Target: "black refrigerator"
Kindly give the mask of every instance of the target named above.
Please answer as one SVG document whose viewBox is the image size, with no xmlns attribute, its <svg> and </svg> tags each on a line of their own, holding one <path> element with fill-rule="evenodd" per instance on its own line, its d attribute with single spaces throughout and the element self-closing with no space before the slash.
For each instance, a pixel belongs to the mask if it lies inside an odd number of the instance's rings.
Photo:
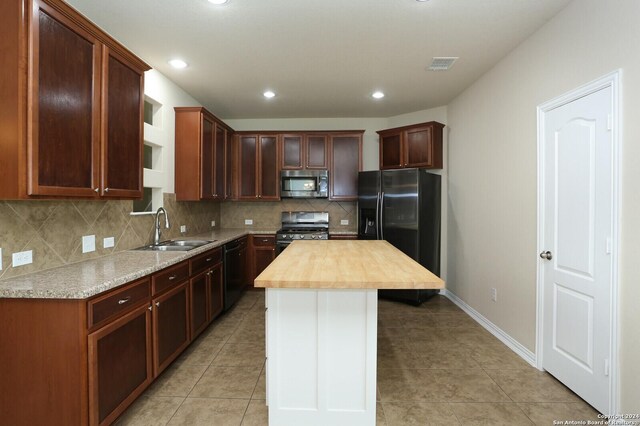
<svg viewBox="0 0 640 426">
<path fill-rule="evenodd" d="M 358 178 L 358 227 L 359 239 L 373 239 L 386 240 L 436 275 L 440 276 L 441 182 L 441 176 L 431 173 L 425 169 L 401 169 L 397 170 L 372 171 L 360 172 Z M 420 304 L 438 292 L 437 290 L 379 290 L 379 297 L 396 300 L 416 305 Z"/>
</svg>

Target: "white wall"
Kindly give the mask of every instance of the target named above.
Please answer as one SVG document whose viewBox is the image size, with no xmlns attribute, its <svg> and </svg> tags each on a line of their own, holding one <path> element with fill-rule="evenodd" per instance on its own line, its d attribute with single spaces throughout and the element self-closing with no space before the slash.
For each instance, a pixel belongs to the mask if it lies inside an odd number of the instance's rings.
<svg viewBox="0 0 640 426">
<path fill-rule="evenodd" d="M 640 319 L 637 259 L 640 253 L 640 198 L 636 195 L 640 174 L 637 160 L 640 156 L 640 101 L 640 25 L 640 3 L 635 0 L 576 0 L 448 105 L 447 116 L 449 127 L 449 256 L 448 287 L 459 297 L 532 351 L 535 347 L 536 303 L 536 271 L 538 259 L 536 249 L 536 195 L 537 191 L 536 160 L 536 106 L 619 68 L 623 70 L 622 88 L 623 106 L 621 247 L 619 284 L 621 314 L 620 367 L 621 391 L 620 412 L 640 413 L 640 334 L 638 330 Z M 498 288 L 498 303 L 490 302 L 490 287 Z"/>
<path fill-rule="evenodd" d="M 145 95 L 162 104 L 162 109 L 161 128 L 156 131 L 159 133 L 159 138 L 164 140 L 162 172 L 164 176 L 163 191 L 167 193 L 174 193 L 175 159 L 175 116 L 174 107 L 181 106 L 203 106 L 186 92 L 158 71 L 152 70 L 145 72 Z"/>
</svg>

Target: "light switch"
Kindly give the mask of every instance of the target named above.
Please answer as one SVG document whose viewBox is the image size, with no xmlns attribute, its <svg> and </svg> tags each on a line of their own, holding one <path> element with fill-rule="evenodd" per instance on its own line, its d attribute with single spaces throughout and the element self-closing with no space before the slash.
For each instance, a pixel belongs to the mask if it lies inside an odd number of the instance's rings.
<svg viewBox="0 0 640 426">
<path fill-rule="evenodd" d="M 181 225 L 180 228 L 180 232 L 182 233 L 186 233 L 187 229 L 186 225 Z"/>
<path fill-rule="evenodd" d="M 103 239 L 103 247 L 106 248 L 110 248 L 114 247 L 115 244 L 114 237 L 108 237 Z"/>
<path fill-rule="evenodd" d="M 17 252 L 12 254 L 12 265 L 15 267 L 31 264 L 33 261 L 33 256 L 32 258 L 33 253 L 32 250 L 28 250 L 30 251 Z"/>
<path fill-rule="evenodd" d="M 253 225 L 253 220 L 251 219 L 245 219 L 244 223 L 246 224 L 244 225 Z"/>
<path fill-rule="evenodd" d="M 340 222 L 341 225 L 349 225 L 349 220 L 347 219 L 342 219 Z"/>
<path fill-rule="evenodd" d="M 95 241 L 95 235 L 89 235 L 87 236 L 83 236 L 82 239 L 82 252 L 85 253 L 92 252 L 96 250 Z"/>
<path fill-rule="evenodd" d="M 211 220 L 211 227 L 215 227 L 216 223 L 214 219 L 212 222 Z"/>
</svg>

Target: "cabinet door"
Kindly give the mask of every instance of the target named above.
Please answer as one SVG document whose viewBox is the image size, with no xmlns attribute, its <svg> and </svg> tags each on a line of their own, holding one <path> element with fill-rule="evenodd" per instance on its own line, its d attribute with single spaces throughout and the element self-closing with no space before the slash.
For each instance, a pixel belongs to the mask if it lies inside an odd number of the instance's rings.
<svg viewBox="0 0 640 426">
<path fill-rule="evenodd" d="M 405 149 L 404 167 L 434 167 L 433 156 L 434 149 L 433 142 L 433 127 L 423 127 L 404 131 Z"/>
<path fill-rule="evenodd" d="M 216 122 L 215 129 L 214 153 L 213 192 L 214 199 L 223 199 L 225 192 L 225 159 L 226 129 Z"/>
<path fill-rule="evenodd" d="M 256 180 L 258 143 L 258 136 L 254 135 L 241 135 L 239 138 L 238 150 L 239 148 L 239 171 L 238 175 L 239 181 L 239 199 L 253 199 L 258 198 L 257 184 Z"/>
<path fill-rule="evenodd" d="M 214 197 L 213 179 L 214 157 L 214 130 L 215 126 L 214 122 L 203 116 L 202 121 L 202 155 L 201 162 L 201 199 L 210 199 Z"/>
<path fill-rule="evenodd" d="M 153 317 L 154 375 L 157 376 L 176 358 L 189 343 L 189 329 L 188 306 L 189 302 L 188 291 L 188 281 L 177 286 L 172 290 L 154 299 L 153 300 Z"/>
<path fill-rule="evenodd" d="M 358 192 L 358 173 L 361 169 L 362 140 L 361 135 L 353 136 L 346 135 L 332 137 L 330 150 L 331 160 L 331 168 L 329 177 L 330 185 L 330 199 L 335 200 L 357 200 Z"/>
<path fill-rule="evenodd" d="M 253 287 L 255 278 L 275 259 L 275 246 L 270 247 L 268 246 L 261 246 L 259 247 L 254 247 L 253 256 L 253 265 L 252 270 L 253 272 L 252 277 L 248 285 L 249 289 Z"/>
<path fill-rule="evenodd" d="M 142 71 L 137 70 L 119 55 L 104 47 L 102 75 L 103 86 L 102 95 L 102 195 L 112 197 L 142 198 L 142 176 L 143 122 L 143 100 L 144 76 Z"/>
<path fill-rule="evenodd" d="M 380 165 L 380 169 L 395 169 L 403 167 L 404 160 L 402 153 L 402 147 L 401 132 L 380 136 L 380 147 L 379 151 L 380 159 L 379 161 Z"/>
<path fill-rule="evenodd" d="M 235 156 L 236 154 L 233 134 L 227 130 L 226 136 L 225 151 L 225 199 L 233 199 L 235 195 L 235 191 L 234 187 L 235 183 Z"/>
<path fill-rule="evenodd" d="M 94 425 L 103 424 L 111 424 L 118 416 L 148 385 L 152 379 L 151 316 L 149 306 L 145 305 L 135 310 L 89 335 L 88 340 L 89 368 L 89 402 L 90 424 Z"/>
<path fill-rule="evenodd" d="M 208 283 L 209 287 L 208 299 L 209 305 L 209 322 L 216 318 L 222 311 L 224 306 L 223 283 L 223 263 L 221 262 L 214 266 L 209 273 L 209 279 Z"/>
<path fill-rule="evenodd" d="M 29 168 L 28 191 L 29 195 L 98 196 L 99 187 L 100 117 L 100 82 L 101 44 L 91 35 L 41 1 L 34 1 L 32 28 L 31 70 L 29 83 L 32 88 L 28 111 L 31 124 L 28 136 Z"/>
<path fill-rule="evenodd" d="M 302 135 L 290 135 L 286 134 L 282 136 L 282 160 L 281 169 L 285 170 L 298 169 L 302 169 L 304 165 L 304 158 L 303 139 Z"/>
<path fill-rule="evenodd" d="M 260 152 L 259 175 L 259 191 L 258 195 L 261 200 L 279 200 L 279 179 L 277 136 L 260 136 Z"/>
<path fill-rule="evenodd" d="M 207 299 L 209 271 L 205 271 L 190 279 L 190 297 L 191 335 L 191 340 L 194 340 L 207 325 L 207 307 L 208 303 Z"/>
<path fill-rule="evenodd" d="M 327 136 L 321 135 L 309 135 L 306 139 L 306 162 L 305 164 L 307 169 L 328 169 L 327 152 L 328 140 Z"/>
</svg>

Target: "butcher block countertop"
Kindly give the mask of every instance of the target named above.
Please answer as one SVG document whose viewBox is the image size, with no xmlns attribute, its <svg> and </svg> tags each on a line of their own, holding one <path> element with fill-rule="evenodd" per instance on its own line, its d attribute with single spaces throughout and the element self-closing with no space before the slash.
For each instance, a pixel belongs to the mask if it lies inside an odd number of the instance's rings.
<svg viewBox="0 0 640 426">
<path fill-rule="evenodd" d="M 305 241 L 297 240 L 290 244 L 255 280 L 255 287 L 274 288 L 361 289 L 443 289 L 445 282 L 386 241 L 360 240 L 339 240 Z"/>
</svg>

